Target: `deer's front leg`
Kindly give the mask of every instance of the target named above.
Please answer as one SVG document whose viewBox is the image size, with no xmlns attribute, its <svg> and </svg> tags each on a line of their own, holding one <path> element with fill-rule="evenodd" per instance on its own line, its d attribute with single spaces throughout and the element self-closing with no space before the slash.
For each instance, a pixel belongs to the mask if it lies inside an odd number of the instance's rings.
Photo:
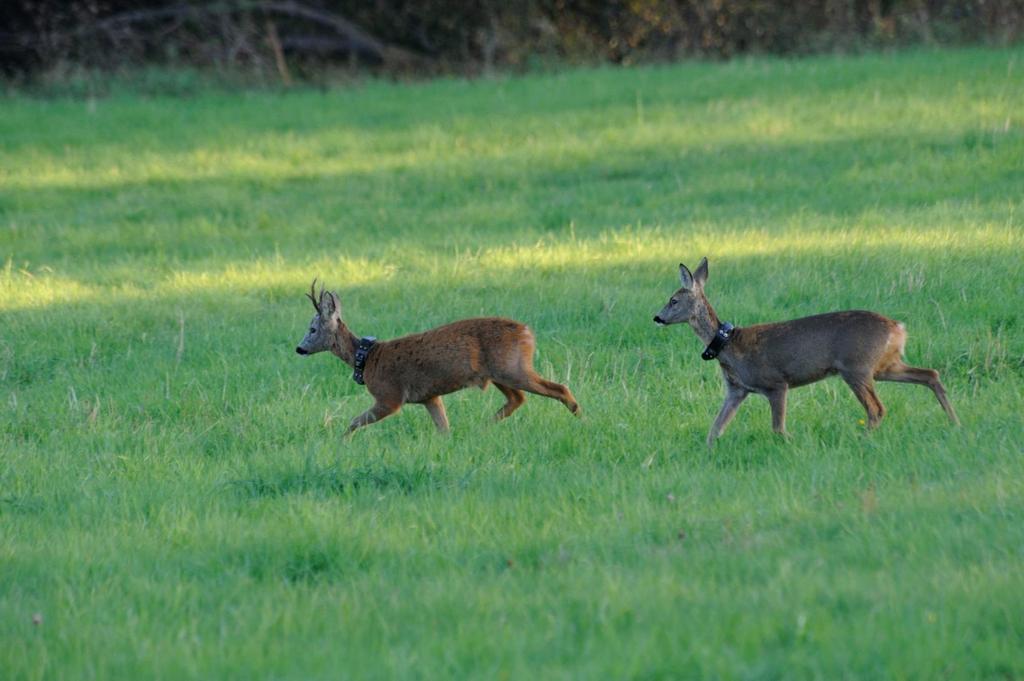
<svg viewBox="0 0 1024 681">
<path fill-rule="evenodd" d="M 785 427 L 786 407 L 786 401 L 788 390 L 788 386 L 786 386 L 766 392 L 765 395 L 769 401 L 771 410 L 773 431 L 787 438 Z"/>
<path fill-rule="evenodd" d="M 709 448 L 713 446 L 714 440 L 721 435 L 741 404 L 749 393 L 746 389 L 732 385 L 727 385 L 727 391 L 725 399 L 720 411 L 709 432 L 707 438 L 707 444 Z"/>
<path fill-rule="evenodd" d="M 359 416 L 353 419 L 344 436 L 350 435 L 356 429 L 381 420 L 399 411 L 401 405 L 393 404 L 387 404 L 380 402 L 376 402 L 372 407 Z"/>
<path fill-rule="evenodd" d="M 425 407 L 431 416 L 438 431 L 444 434 L 449 433 L 449 423 L 446 414 L 445 408 L 440 396 L 436 396 L 423 402 Z"/>
</svg>

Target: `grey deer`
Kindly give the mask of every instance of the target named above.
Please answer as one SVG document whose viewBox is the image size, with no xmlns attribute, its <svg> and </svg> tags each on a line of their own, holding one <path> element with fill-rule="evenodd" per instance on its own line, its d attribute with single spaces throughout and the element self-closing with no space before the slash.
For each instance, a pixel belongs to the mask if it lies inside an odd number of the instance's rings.
<svg viewBox="0 0 1024 681">
<path fill-rule="evenodd" d="M 296 349 L 301 356 L 329 351 L 354 369 L 353 379 L 365 385 L 375 400 L 375 404 L 351 422 L 346 434 L 397 413 L 405 403 L 423 404 L 440 432 L 449 432 L 449 423 L 441 396 L 468 387 L 484 389 L 492 382 L 505 395 L 506 401 L 494 418 L 500 420 L 510 415 L 525 402 L 524 391 L 559 400 L 574 414 L 579 415 L 581 409 L 568 387 L 540 377 L 533 369 L 535 342 L 532 331 L 523 323 L 503 318 L 479 318 L 462 320 L 426 331 L 386 341 L 355 337 L 341 318 L 341 304 L 335 292 L 322 290 L 315 292 L 315 278 L 308 296 L 315 310 L 308 332 Z"/>
<path fill-rule="evenodd" d="M 683 263 L 679 267 L 681 286 L 653 320 L 660 326 L 686 322 L 707 346 L 702 357 L 706 359 L 718 359 L 725 383 L 725 400 L 707 436 L 708 447 L 721 435 L 741 404 L 750 393 L 763 394 L 770 403 L 773 431 L 785 436 L 786 398 L 789 389 L 812 383 L 831 375 L 840 375 L 866 410 L 868 428 L 875 428 L 885 415 L 885 409 L 875 391 L 875 381 L 893 381 L 929 386 L 952 422 L 959 423 L 936 370 L 908 366 L 902 360 L 907 334 L 903 324 L 873 312 L 860 310 L 827 313 L 783 322 L 760 324 L 738 328 L 720 321 L 704 293 L 709 269 L 704 257 L 693 274 Z"/>
</svg>

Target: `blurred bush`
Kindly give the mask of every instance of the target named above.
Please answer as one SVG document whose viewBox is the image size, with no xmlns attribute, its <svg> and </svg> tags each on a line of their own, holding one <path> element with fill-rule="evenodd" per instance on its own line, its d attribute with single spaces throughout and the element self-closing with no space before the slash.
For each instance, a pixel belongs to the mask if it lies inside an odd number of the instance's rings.
<svg viewBox="0 0 1024 681">
<path fill-rule="evenodd" d="M 337 67 L 378 70 L 389 73 L 473 73 L 498 68 L 522 68 L 542 60 L 628 63 L 693 56 L 724 58 L 747 53 L 793 54 L 914 44 L 1003 43 L 1019 40 L 1024 26 L 1023 0 L 723 0 L 484 0 L 472 3 L 453 0 L 226 0 L 208 2 L 156 0 L 8 0 L 0 3 L 0 73 L 21 79 L 86 70 L 113 70 L 153 66 L 184 66 L 256 74 L 292 81 Z"/>
</svg>

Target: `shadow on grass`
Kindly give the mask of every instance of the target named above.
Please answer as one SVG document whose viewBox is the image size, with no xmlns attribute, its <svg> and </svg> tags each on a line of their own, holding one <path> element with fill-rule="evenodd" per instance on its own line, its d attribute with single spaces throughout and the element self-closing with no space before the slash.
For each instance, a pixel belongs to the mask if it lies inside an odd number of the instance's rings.
<svg viewBox="0 0 1024 681">
<path fill-rule="evenodd" d="M 396 491 L 406 496 L 424 490 L 437 490 L 451 486 L 447 477 L 425 466 L 402 469 L 375 462 L 352 470 L 344 470 L 337 464 L 323 466 L 308 464 L 300 470 L 283 470 L 278 472 L 257 474 L 252 477 L 224 482 L 224 487 L 244 499 L 274 498 L 291 495 L 335 496 L 356 493 L 362 491 Z"/>
<path fill-rule="evenodd" d="M 45 508 L 46 504 L 42 497 L 29 495 L 22 495 L 18 496 L 12 495 L 10 496 L 0 497 L 0 516 L 7 515 L 33 515 L 41 513 Z"/>
<path fill-rule="evenodd" d="M 939 204 L 970 204 L 973 210 L 1005 210 L 1024 176 L 1013 168 L 1008 155 L 1021 144 L 1019 134 L 1003 135 L 995 148 L 978 147 L 969 136 L 953 133 L 856 137 L 804 143 L 720 144 L 711 148 L 652 144 L 648 141 L 620 145 L 612 156 L 592 147 L 564 158 L 528 157 L 513 151 L 493 157 L 444 159 L 404 167 L 350 172 L 300 172 L 275 178 L 229 173 L 194 179 L 126 180 L 94 187 L 65 185 L 25 188 L 0 199 L 0 216 L 20 225 L 10 249 L 16 260 L 86 258 L 92 261 L 123 261 L 126 256 L 190 261 L 233 253 L 308 254 L 311 243 L 336 243 L 359 251 L 416 238 L 508 243 L 575 225 L 586 231 L 610 229 L 641 221 L 647 225 L 707 222 L 772 223 L 798 217 L 805 223 L 820 215 L 819 223 L 873 212 L 921 210 Z"/>
</svg>

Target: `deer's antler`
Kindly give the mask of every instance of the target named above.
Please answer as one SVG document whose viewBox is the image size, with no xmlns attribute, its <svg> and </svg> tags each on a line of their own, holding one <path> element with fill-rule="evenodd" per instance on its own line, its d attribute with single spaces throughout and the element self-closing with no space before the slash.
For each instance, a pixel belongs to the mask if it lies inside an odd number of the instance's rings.
<svg viewBox="0 0 1024 681">
<path fill-rule="evenodd" d="M 313 306 L 317 313 L 321 315 L 321 311 L 317 295 L 316 297 L 315 285 L 317 280 L 315 277 L 312 283 L 310 291 L 306 296 L 310 299 Z M 321 293 L 322 295 L 322 288 Z"/>
</svg>

